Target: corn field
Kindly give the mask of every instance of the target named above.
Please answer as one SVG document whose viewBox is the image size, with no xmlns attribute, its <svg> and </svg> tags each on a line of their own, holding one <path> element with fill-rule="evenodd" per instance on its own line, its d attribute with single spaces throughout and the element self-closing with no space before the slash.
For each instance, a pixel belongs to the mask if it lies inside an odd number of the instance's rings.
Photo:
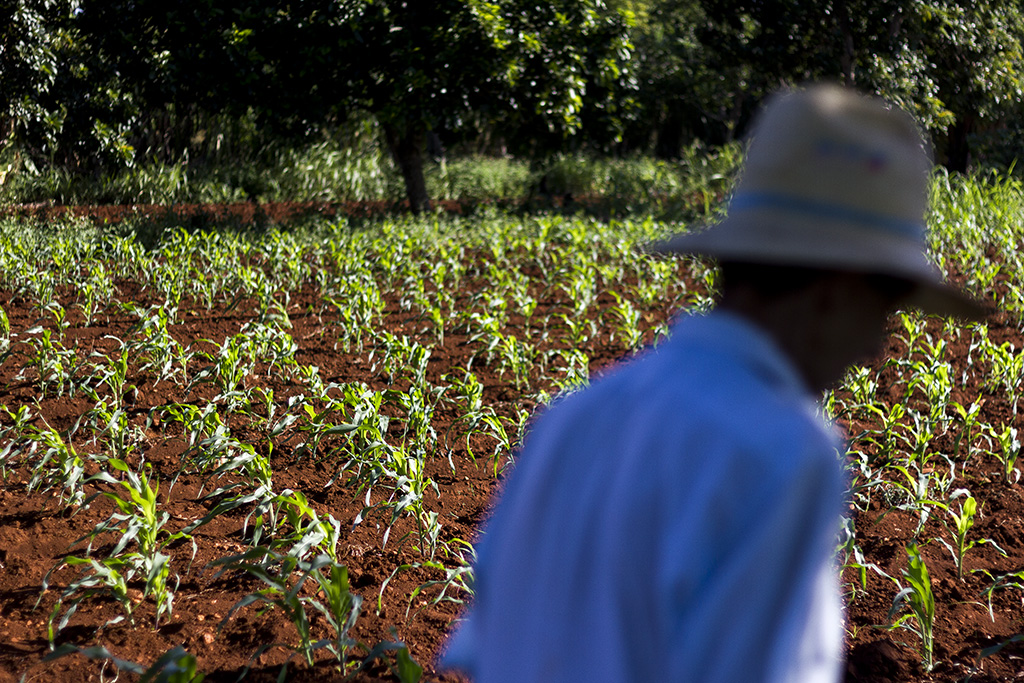
<svg viewBox="0 0 1024 683">
<path fill-rule="evenodd" d="M 714 305 L 716 270 L 707 261 L 649 256 L 642 246 L 683 227 L 643 216 L 618 220 L 482 211 L 474 217 L 323 219 L 298 228 L 148 229 L 142 221 L 112 227 L 80 221 L 9 220 L 0 224 L 0 633 L 3 680 L 109 680 L 121 672 L 150 680 L 458 680 L 435 669 L 434 659 L 462 604 L 472 598 L 473 543 L 535 413 L 668 335 L 672 317 L 703 312 Z M 1021 399 L 1024 392 L 1023 187 L 1012 177 L 934 178 L 931 255 L 948 277 L 993 306 L 984 323 L 965 324 L 904 311 L 892 317 L 887 351 L 822 397 L 822 415 L 848 432 L 849 514 L 835 525 L 847 612 L 848 680 L 1002 681 L 1014 677 L 1024 652 L 1024 497 L 1021 493 Z"/>
</svg>

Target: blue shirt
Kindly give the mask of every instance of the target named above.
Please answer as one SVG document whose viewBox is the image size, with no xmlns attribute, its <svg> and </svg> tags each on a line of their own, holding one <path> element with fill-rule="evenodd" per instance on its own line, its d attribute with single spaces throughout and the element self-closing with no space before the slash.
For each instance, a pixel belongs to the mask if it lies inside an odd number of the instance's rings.
<svg viewBox="0 0 1024 683">
<path fill-rule="evenodd" d="M 533 427 L 478 547 L 474 602 L 447 648 L 442 664 L 467 671 L 477 683 L 564 681 L 831 682 L 840 677 L 843 616 L 832 559 L 845 488 L 839 440 L 816 414 L 813 397 L 789 360 L 762 331 L 736 315 L 716 312 L 679 321 L 669 341 L 552 406 Z"/>
</svg>

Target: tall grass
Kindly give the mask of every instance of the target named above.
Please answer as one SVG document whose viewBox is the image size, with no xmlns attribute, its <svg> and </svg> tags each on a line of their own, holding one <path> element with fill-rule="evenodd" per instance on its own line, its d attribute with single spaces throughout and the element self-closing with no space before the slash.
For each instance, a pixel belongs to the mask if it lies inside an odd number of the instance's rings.
<svg viewBox="0 0 1024 683">
<path fill-rule="evenodd" d="M 0 204 L 52 203 L 61 205 L 90 204 L 158 204 L 290 201 L 344 202 L 355 201 L 403 201 L 406 191 L 398 168 L 380 145 L 362 138 L 340 136 L 296 147 L 276 142 L 240 159 L 212 158 L 194 162 L 185 153 L 175 162 L 141 162 L 132 167 L 101 175 L 73 173 L 58 167 L 38 167 L 10 152 L 0 162 L 0 171 L 6 170 L 0 183 Z M 626 212 L 666 204 L 720 199 L 740 159 L 738 147 L 732 145 L 713 152 L 694 146 L 677 163 L 643 157 L 612 159 L 562 154 L 540 162 L 506 157 L 467 156 L 426 161 L 425 175 L 431 199 L 476 202 L 543 200 L 602 196 L 620 198 Z"/>
</svg>

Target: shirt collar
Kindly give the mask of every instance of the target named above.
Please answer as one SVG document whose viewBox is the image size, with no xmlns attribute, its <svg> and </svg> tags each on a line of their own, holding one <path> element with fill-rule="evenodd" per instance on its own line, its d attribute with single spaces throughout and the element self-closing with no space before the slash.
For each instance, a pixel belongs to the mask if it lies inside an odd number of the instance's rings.
<svg viewBox="0 0 1024 683">
<path fill-rule="evenodd" d="M 672 339 L 687 345 L 695 344 L 715 349 L 747 363 L 770 382 L 815 401 L 818 397 L 811 390 L 791 359 L 766 332 L 745 317 L 721 309 L 717 309 L 709 313 L 685 316 L 674 324 Z"/>
</svg>

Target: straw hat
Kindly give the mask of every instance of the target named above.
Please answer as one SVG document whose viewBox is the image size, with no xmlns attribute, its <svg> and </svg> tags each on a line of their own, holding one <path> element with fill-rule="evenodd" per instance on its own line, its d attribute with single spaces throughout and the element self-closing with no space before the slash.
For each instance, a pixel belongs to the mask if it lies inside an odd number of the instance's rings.
<svg viewBox="0 0 1024 683">
<path fill-rule="evenodd" d="M 653 246 L 653 251 L 709 255 L 723 261 L 802 266 L 895 276 L 917 284 L 904 303 L 931 313 L 969 318 L 984 318 L 985 308 L 943 283 L 937 270 L 926 258 L 925 218 L 931 161 L 919 131 L 910 115 L 877 99 L 834 85 L 816 85 L 772 97 L 756 123 L 741 176 L 724 221 L 702 232 L 680 234 Z"/>
</svg>

